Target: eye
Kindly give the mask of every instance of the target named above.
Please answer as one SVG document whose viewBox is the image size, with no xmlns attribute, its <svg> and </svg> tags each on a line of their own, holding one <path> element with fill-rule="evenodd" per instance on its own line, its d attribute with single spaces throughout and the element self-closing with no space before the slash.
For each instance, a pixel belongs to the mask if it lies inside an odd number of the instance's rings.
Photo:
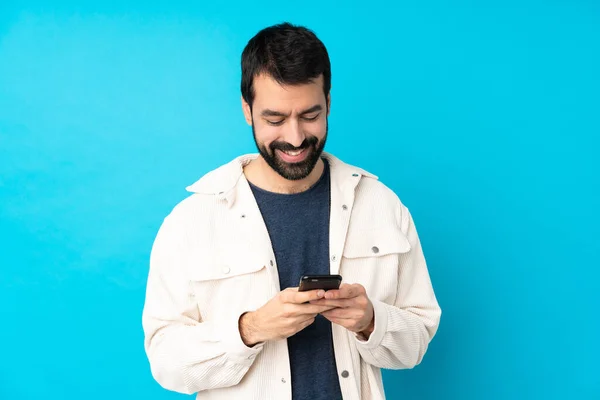
<svg viewBox="0 0 600 400">
<path fill-rule="evenodd" d="M 314 115 L 316 116 L 310 117 L 302 117 L 303 120 L 307 121 L 311 122 L 309 121 L 314 121 L 321 115 L 319 114 Z"/>
<path fill-rule="evenodd" d="M 275 126 L 279 126 L 283 124 L 284 120 L 284 119 L 279 120 L 275 121 L 269 120 L 267 118 L 266 122 L 270 125 Z"/>
</svg>

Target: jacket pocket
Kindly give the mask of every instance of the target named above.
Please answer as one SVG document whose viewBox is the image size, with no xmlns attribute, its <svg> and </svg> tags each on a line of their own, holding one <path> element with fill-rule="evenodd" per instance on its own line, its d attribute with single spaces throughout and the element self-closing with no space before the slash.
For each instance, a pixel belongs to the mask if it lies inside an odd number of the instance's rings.
<svg viewBox="0 0 600 400">
<path fill-rule="evenodd" d="M 240 260 L 237 262 L 222 262 L 208 261 L 200 259 L 192 260 L 192 264 L 190 267 L 190 274 L 191 280 L 200 282 L 215 281 L 234 278 L 258 272 L 266 267 L 259 262 L 255 262 Z"/>
<path fill-rule="evenodd" d="M 189 275 L 194 295 L 200 312 L 204 320 L 211 319 L 229 318 L 236 314 L 246 311 L 252 311 L 260 307 L 268 300 L 269 288 L 269 275 L 265 265 L 250 258 L 244 259 L 240 256 L 230 256 L 222 261 L 208 260 L 202 257 L 195 257 L 190 260 Z"/>
<path fill-rule="evenodd" d="M 411 250 L 411 246 L 405 235 L 397 228 L 378 228 L 380 229 L 362 230 L 350 230 L 348 234 L 343 253 L 343 257 L 351 259 L 370 257 L 381 257 L 393 254 L 406 253 Z"/>
<path fill-rule="evenodd" d="M 364 286 L 369 297 L 391 304 L 396 297 L 398 285 L 400 255 L 411 251 L 411 246 L 407 238 L 398 228 L 391 227 L 366 230 L 350 230 L 343 251 L 340 272 L 344 283 L 358 283 Z"/>
</svg>

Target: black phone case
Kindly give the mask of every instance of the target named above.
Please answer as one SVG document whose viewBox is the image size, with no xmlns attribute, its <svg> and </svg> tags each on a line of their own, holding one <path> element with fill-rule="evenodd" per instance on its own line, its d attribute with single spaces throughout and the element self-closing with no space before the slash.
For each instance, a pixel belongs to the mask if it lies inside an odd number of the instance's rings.
<svg viewBox="0 0 600 400">
<path fill-rule="evenodd" d="M 326 290 L 338 289 L 341 283 L 342 279 L 341 275 L 306 275 L 301 278 L 298 291 L 306 291 L 315 290 L 319 289 Z"/>
</svg>

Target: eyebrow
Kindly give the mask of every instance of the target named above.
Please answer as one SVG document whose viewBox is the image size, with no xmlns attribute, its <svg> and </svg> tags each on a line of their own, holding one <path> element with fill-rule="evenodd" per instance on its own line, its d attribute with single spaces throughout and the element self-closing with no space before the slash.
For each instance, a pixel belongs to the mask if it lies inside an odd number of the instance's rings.
<svg viewBox="0 0 600 400">
<path fill-rule="evenodd" d="M 266 117 L 287 117 L 290 115 L 278 111 L 267 109 L 266 109 L 261 112 L 261 116 Z M 300 116 L 323 110 L 322 109 L 322 105 L 317 104 L 299 113 Z"/>
</svg>

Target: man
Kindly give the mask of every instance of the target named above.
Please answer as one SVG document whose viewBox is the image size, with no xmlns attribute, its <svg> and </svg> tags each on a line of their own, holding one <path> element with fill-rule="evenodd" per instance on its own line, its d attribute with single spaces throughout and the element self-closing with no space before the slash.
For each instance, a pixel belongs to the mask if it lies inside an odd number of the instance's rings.
<svg viewBox="0 0 600 400">
<path fill-rule="evenodd" d="M 251 125 L 259 154 L 242 156 L 209 173 L 188 188 L 193 194 L 176 206 L 162 224 L 152 250 L 143 321 L 146 350 L 154 377 L 164 388 L 183 393 L 197 393 L 203 399 L 384 399 L 380 368 L 412 368 L 421 361 L 437 329 L 441 313 L 432 288 L 421 246 L 411 215 L 395 194 L 368 172 L 344 163 L 323 150 L 326 142 L 330 104 L 330 62 L 325 46 L 310 30 L 285 23 L 266 28 L 249 41 L 242 55 L 242 108 L 247 123 Z M 302 274 L 331 274 L 344 277 L 339 290 L 297 291 Z"/>
</svg>

